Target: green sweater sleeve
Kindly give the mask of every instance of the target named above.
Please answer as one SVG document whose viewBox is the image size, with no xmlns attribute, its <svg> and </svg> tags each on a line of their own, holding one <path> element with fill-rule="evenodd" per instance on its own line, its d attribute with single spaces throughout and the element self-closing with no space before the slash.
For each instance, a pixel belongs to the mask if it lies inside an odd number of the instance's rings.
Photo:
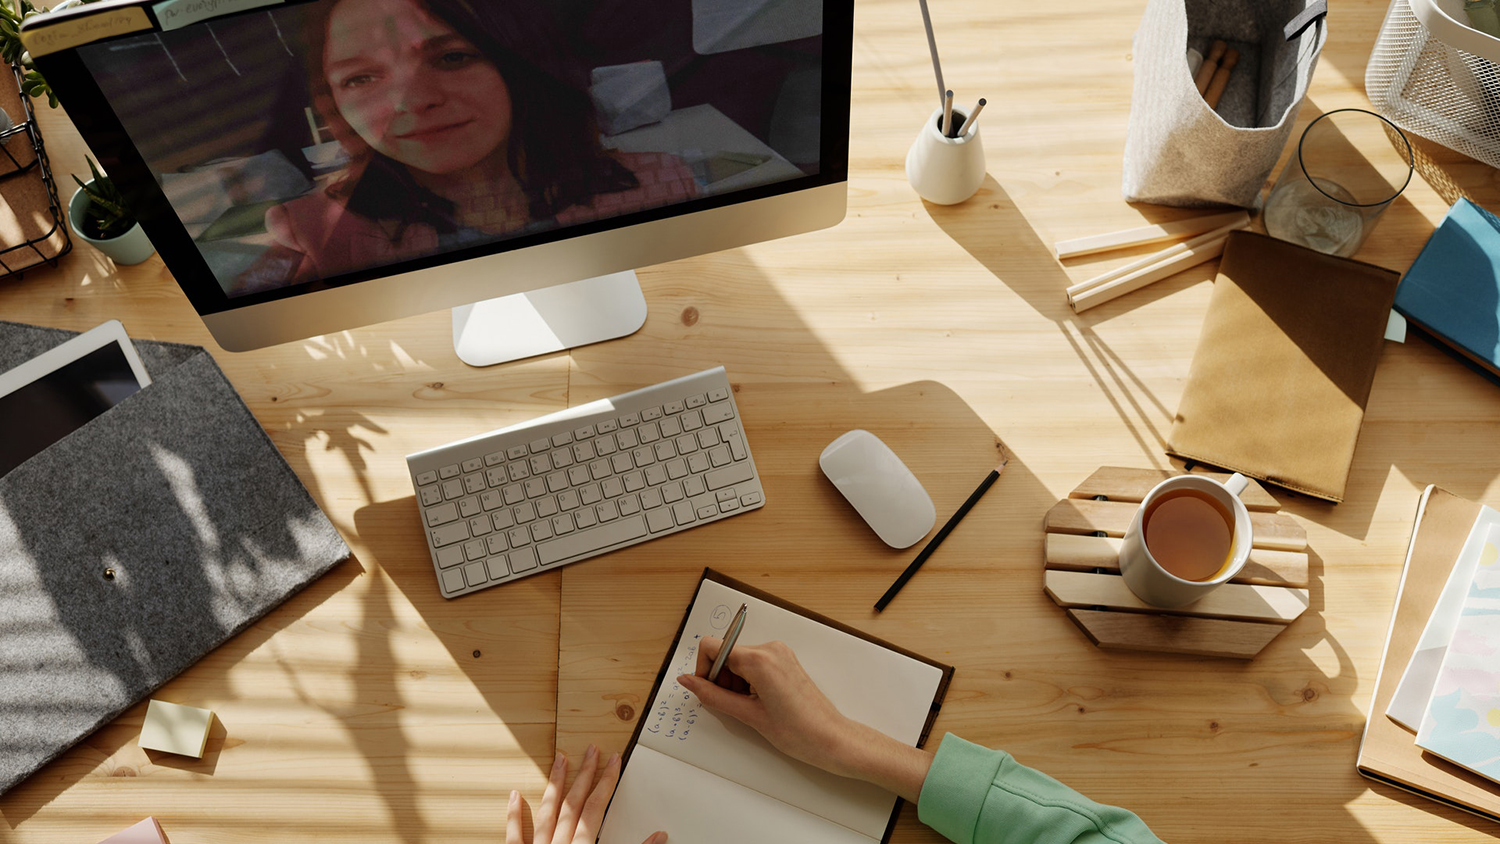
<svg viewBox="0 0 1500 844">
<path fill-rule="evenodd" d="M 917 803 L 920 820 L 957 844 L 1163 844 L 1135 814 L 1123 809 L 1096 803 L 1049 776 L 1018 763 L 1006 752 L 985 748 L 948 733 L 943 740 L 925 780 Z"/>
</svg>

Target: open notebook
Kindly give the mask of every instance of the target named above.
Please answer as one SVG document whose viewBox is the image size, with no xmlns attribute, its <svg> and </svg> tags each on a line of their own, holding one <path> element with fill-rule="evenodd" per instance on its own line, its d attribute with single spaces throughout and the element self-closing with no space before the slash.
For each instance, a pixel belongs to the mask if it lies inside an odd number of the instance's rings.
<svg viewBox="0 0 1500 844">
<path fill-rule="evenodd" d="M 789 645 L 816 684 L 844 714 L 911 745 L 921 746 L 939 709 L 954 669 L 892 646 L 708 569 L 653 688 L 653 706 L 642 715 L 628 751 L 622 777 L 603 824 L 600 844 L 638 844 L 658 829 L 666 829 L 675 844 L 762 844 L 769 841 L 817 841 L 835 844 L 868 844 L 887 838 L 901 804 L 898 797 L 868 784 L 835 776 L 783 755 L 747 726 L 709 711 L 674 679 L 695 669 L 699 640 L 708 635 L 721 637 L 741 603 L 749 605 L 739 644 L 750 645 L 779 640 Z"/>
</svg>

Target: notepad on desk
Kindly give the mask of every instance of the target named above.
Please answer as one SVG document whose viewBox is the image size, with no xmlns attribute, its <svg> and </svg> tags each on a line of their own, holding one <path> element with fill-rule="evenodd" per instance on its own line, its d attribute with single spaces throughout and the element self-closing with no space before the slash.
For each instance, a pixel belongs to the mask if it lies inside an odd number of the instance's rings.
<svg viewBox="0 0 1500 844">
<path fill-rule="evenodd" d="M 600 837 L 601 844 L 637 844 L 659 829 L 668 829 L 674 841 L 712 841 L 718 844 L 760 844 L 767 841 L 816 841 L 861 844 L 887 839 L 900 804 L 899 798 L 873 785 L 837 776 L 783 755 L 746 725 L 708 710 L 674 678 L 694 670 L 702 637 L 722 636 L 740 603 L 749 606 L 738 646 L 780 641 L 790 646 L 812 679 L 842 713 L 910 745 L 922 745 L 954 672 L 952 668 L 893 646 L 708 569 L 684 619 L 652 692 L 652 707 L 642 715 Z"/>
</svg>

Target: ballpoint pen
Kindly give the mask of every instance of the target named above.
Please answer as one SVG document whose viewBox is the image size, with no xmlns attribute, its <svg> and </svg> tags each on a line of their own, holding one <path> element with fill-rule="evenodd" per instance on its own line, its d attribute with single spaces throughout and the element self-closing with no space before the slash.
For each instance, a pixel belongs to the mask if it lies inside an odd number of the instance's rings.
<svg viewBox="0 0 1500 844">
<path fill-rule="evenodd" d="M 712 665 L 707 678 L 711 682 L 715 682 L 723 667 L 726 663 L 729 655 L 743 627 L 747 611 L 747 604 L 742 604 L 731 623 L 719 653 Z"/>
</svg>

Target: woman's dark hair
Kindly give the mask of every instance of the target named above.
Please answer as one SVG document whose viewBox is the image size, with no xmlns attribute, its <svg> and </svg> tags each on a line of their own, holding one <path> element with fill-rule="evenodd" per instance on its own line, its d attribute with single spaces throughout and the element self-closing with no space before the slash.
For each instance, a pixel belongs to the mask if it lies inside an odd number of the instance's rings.
<svg viewBox="0 0 1500 844">
<path fill-rule="evenodd" d="M 550 219 L 570 206 L 588 202 L 597 195 L 638 187 L 635 176 L 601 147 L 592 101 L 582 86 L 582 72 L 575 81 L 566 79 L 567 69 L 546 66 L 567 54 L 543 10 L 524 0 L 410 0 L 474 44 L 477 50 L 495 65 L 509 89 L 512 105 L 508 166 L 528 198 L 530 215 L 536 220 Z M 338 0 L 321 0 L 313 6 L 308 24 L 308 74 L 315 107 L 352 158 L 348 176 L 328 189 L 352 211 L 370 219 L 430 224 L 443 234 L 456 230 L 453 204 L 417 184 L 406 166 L 370 148 L 340 115 L 323 69 L 329 17 Z"/>
</svg>

